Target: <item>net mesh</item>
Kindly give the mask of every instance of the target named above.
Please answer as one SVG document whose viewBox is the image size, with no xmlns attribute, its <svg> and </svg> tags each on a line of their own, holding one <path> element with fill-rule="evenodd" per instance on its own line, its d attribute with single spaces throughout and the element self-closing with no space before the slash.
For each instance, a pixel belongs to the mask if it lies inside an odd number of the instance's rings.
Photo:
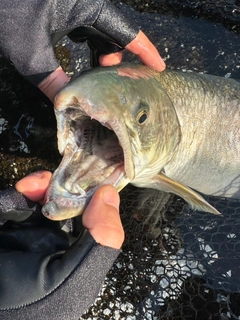
<svg viewBox="0 0 240 320">
<path fill-rule="evenodd" d="M 126 235 L 121 254 L 107 276 L 102 289 L 94 305 L 79 319 L 162 319 L 190 319 L 213 320 L 240 319 L 240 223 L 239 219 L 240 201 L 210 197 L 204 197 L 221 212 L 222 217 L 191 210 L 182 199 L 153 190 L 138 189 L 128 185 L 121 193 L 121 216 Z M 234 20 L 239 11 L 239 1 L 218 1 L 216 7 L 216 1 L 176 1 L 123 1 L 145 12 L 139 13 L 119 1 L 114 1 L 122 11 L 139 25 L 143 29 L 159 49 L 170 68 L 182 68 L 226 76 L 231 76 L 240 79 L 240 47 L 239 34 L 232 32 L 238 30 L 239 26 Z M 56 124 L 52 108 L 37 91 L 18 74 L 10 64 L 0 58 L 0 189 L 5 189 L 30 172 L 40 169 L 55 170 L 60 160 L 56 146 Z M 64 68 L 70 75 L 77 74 L 80 70 L 89 67 L 89 51 L 85 45 L 75 45 L 65 38 L 57 45 L 56 54 Z M 206 22 L 202 19 L 191 19 L 176 15 L 176 8 L 181 8 L 180 13 L 202 18 L 204 13 L 215 21 L 215 12 L 221 13 L 216 21 L 223 17 L 231 31 L 219 24 Z M 136 61 L 132 55 L 126 55 L 126 61 Z M 170 12 L 175 15 L 161 15 Z M 192 9 L 186 13 L 187 8 Z"/>
<path fill-rule="evenodd" d="M 87 314 L 80 319 L 240 319 L 239 294 L 239 257 L 240 243 L 239 220 L 239 202 L 235 200 L 230 200 L 208 197 L 209 202 L 217 208 L 223 214 L 219 217 L 204 213 L 191 210 L 182 200 L 174 196 L 167 196 L 168 200 L 162 207 L 162 200 L 164 196 L 161 192 L 144 190 L 128 187 L 121 193 L 121 215 L 126 235 L 122 253 L 107 277 L 106 282 L 99 297 Z"/>
</svg>

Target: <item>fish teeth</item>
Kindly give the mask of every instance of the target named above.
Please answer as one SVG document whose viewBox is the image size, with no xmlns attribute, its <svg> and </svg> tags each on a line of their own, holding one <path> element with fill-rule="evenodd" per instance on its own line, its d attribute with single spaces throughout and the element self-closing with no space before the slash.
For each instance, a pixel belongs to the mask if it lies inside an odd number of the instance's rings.
<svg viewBox="0 0 240 320">
<path fill-rule="evenodd" d="M 71 194 L 75 194 L 79 196 L 86 196 L 86 194 L 85 190 L 81 187 L 80 186 L 80 185 L 76 183 L 72 184 L 71 183 L 67 181 L 65 184 L 66 191 L 67 190 L 71 190 L 70 192 Z"/>
</svg>

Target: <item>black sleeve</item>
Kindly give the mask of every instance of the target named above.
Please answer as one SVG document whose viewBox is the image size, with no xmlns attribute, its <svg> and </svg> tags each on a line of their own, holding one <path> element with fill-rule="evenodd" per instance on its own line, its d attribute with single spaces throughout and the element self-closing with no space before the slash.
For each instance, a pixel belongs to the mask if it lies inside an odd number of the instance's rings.
<svg viewBox="0 0 240 320">
<path fill-rule="evenodd" d="M 10 320 L 14 319 L 23 320 L 62 320 L 66 319 L 77 320 L 93 303 L 97 296 L 103 283 L 106 274 L 109 270 L 117 257 L 120 251 L 110 248 L 97 245 L 87 230 L 82 237 L 65 253 L 61 252 L 46 256 L 36 254 L 29 254 L 17 252 L 4 252 L 0 254 L 0 285 L 1 289 L 0 308 L 0 320 Z"/>
<path fill-rule="evenodd" d="M 29 0 L 2 0 L 0 14 L 0 53 L 11 61 L 19 72 L 26 77 L 36 85 L 40 83 L 41 81 L 58 67 L 58 63 L 55 57 L 52 42 L 52 34 L 65 31 L 67 33 L 80 26 L 93 26 L 116 40 L 117 43 L 124 47 L 137 35 L 138 29 L 129 21 L 107 0 L 39 0 L 35 1 Z"/>
<path fill-rule="evenodd" d="M 5 190 L 1 190 L 0 193 L 0 224 L 2 224 L 6 221 L 8 220 L 19 221 L 23 221 L 25 220 L 32 215 L 35 211 L 39 211 L 40 205 L 37 203 L 30 200 L 21 193 L 17 191 L 14 187 Z"/>
<path fill-rule="evenodd" d="M 111 38 L 115 40 L 120 46 L 124 47 L 128 44 L 138 35 L 139 29 L 133 22 L 128 19 L 113 5 L 108 1 L 104 1 L 100 14 L 96 20 L 93 25 L 96 29 L 107 35 Z"/>
<path fill-rule="evenodd" d="M 75 233 L 64 232 L 63 223 L 46 219 L 41 213 L 41 207 L 27 200 L 22 194 L 13 188 L 0 192 L 0 216 L 6 220 L 0 227 L 0 320 L 6 320 L 14 319 L 31 320 L 78 319 L 89 307 L 95 300 L 103 282 L 106 274 L 116 259 L 120 251 L 115 249 L 98 245 L 87 230 L 77 227 L 78 238 L 74 237 Z M 6 221 L 8 213 L 14 221 Z"/>
</svg>

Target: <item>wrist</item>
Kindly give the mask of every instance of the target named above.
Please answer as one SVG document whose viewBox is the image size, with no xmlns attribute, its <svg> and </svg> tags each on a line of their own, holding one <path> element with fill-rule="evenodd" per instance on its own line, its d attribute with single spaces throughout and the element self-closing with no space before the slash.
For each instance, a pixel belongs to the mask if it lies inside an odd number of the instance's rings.
<svg viewBox="0 0 240 320">
<path fill-rule="evenodd" d="M 39 89 L 53 102 L 56 94 L 66 83 L 70 81 L 70 79 L 62 69 L 63 68 L 59 67 L 54 71 L 42 81 L 40 83 L 38 86 Z"/>
</svg>

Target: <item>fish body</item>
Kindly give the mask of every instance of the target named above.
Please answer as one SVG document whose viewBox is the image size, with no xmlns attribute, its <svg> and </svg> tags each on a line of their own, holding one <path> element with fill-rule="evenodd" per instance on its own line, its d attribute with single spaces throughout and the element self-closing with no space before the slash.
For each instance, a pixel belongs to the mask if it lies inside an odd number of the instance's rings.
<svg viewBox="0 0 240 320">
<path fill-rule="evenodd" d="M 42 212 L 51 219 L 61 220 L 81 214 L 97 187 L 102 184 L 111 183 L 120 191 L 126 184 L 131 183 L 138 187 L 155 188 L 160 190 L 177 194 L 184 198 L 193 208 L 218 214 L 218 211 L 205 201 L 197 192 L 225 197 L 240 198 L 240 89 L 240 83 L 234 80 L 215 76 L 175 70 L 166 70 L 160 73 L 145 66 L 127 64 L 121 66 L 98 68 L 85 72 L 60 91 L 55 100 L 55 110 L 58 128 L 58 148 L 64 159 L 54 174 L 47 193 L 47 202 Z"/>
<path fill-rule="evenodd" d="M 175 108 L 181 129 L 182 136 L 178 147 L 170 161 L 164 166 L 165 174 L 170 177 L 179 182 L 205 194 L 226 197 L 240 198 L 240 133 L 239 129 L 240 123 L 240 83 L 234 80 L 210 75 L 193 73 L 185 73 L 178 71 L 170 71 L 163 74 L 158 75 L 159 80 L 171 99 Z"/>
</svg>

